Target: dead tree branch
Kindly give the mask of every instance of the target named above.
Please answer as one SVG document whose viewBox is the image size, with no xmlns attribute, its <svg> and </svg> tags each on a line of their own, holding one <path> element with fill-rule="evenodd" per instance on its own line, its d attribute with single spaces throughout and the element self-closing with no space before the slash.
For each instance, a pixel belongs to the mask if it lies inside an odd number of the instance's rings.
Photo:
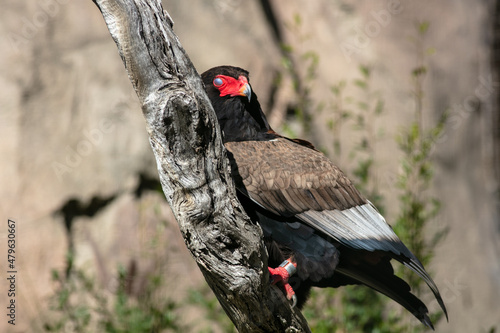
<svg viewBox="0 0 500 333">
<path fill-rule="evenodd" d="M 215 114 L 206 95 L 200 78 L 172 29 L 173 22 L 157 0 L 93 0 L 99 8 L 103 16 L 141 103 L 163 190 L 177 220 L 186 244 L 196 261 L 206 280 L 226 312 L 240 332 L 309 332 L 306 321 L 298 310 L 292 309 L 279 289 L 269 286 L 267 267 L 267 256 L 260 227 L 249 220 L 237 200 Z"/>
</svg>

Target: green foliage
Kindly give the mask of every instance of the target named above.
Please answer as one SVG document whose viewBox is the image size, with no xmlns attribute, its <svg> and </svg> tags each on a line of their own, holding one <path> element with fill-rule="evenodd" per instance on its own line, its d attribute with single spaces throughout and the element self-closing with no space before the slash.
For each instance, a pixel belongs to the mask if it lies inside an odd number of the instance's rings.
<svg viewBox="0 0 500 333">
<path fill-rule="evenodd" d="M 345 92 L 345 89 L 347 85 L 345 81 L 341 81 L 331 86 L 330 89 L 333 95 L 333 99 L 329 103 L 329 107 L 331 116 L 327 121 L 329 130 L 332 132 L 334 153 L 339 162 L 342 160 L 342 146 L 341 142 L 342 134 L 342 128 L 345 122 L 352 116 L 352 112 L 345 106 L 349 104 L 349 100 L 344 96 Z"/>
<path fill-rule="evenodd" d="M 52 274 L 53 280 L 58 285 L 57 290 L 51 300 L 51 310 L 59 319 L 47 321 L 44 325 L 45 332 L 65 332 L 69 330 L 75 332 L 137 333 L 158 332 L 167 329 L 173 332 L 184 332 L 183 327 L 179 324 L 175 312 L 177 305 L 171 301 L 161 299 L 157 292 L 162 283 L 161 276 L 151 276 L 145 291 L 138 297 L 131 296 L 129 289 L 130 283 L 126 270 L 119 266 L 118 271 L 118 287 L 114 293 L 107 292 L 96 285 L 94 279 L 88 276 L 81 270 L 74 270 L 68 278 L 62 277 L 55 269 Z"/>
<path fill-rule="evenodd" d="M 383 114 L 384 102 L 378 91 L 372 91 L 371 86 L 371 79 L 372 71 L 370 67 L 362 64 L 359 68 L 362 78 L 354 80 L 354 84 L 361 92 L 363 99 L 356 102 L 357 107 L 355 128 L 361 135 L 361 139 L 351 153 L 352 158 L 356 159 L 357 165 L 352 172 L 356 179 L 357 186 L 378 208 L 382 213 L 384 212 L 382 195 L 379 190 L 378 185 L 379 182 L 376 170 L 377 164 L 375 160 L 377 142 L 383 137 L 383 131 L 375 128 L 376 120 Z"/>
<path fill-rule="evenodd" d="M 399 317 L 400 311 L 390 310 L 387 307 L 387 299 L 382 295 L 368 288 L 361 286 L 347 286 L 336 290 L 330 289 L 313 290 L 311 298 L 303 312 L 307 319 L 311 330 L 316 333 L 343 332 L 357 333 L 372 332 L 382 333 L 399 332 L 405 332 L 400 328 Z"/>
<path fill-rule="evenodd" d="M 425 61 L 426 57 L 429 53 L 425 51 L 423 39 L 429 28 L 429 22 L 423 22 L 417 25 L 418 34 L 415 40 L 416 51 L 418 55 L 416 67 L 411 72 L 414 85 L 413 94 L 415 101 L 415 120 L 397 136 L 396 140 L 400 149 L 403 153 L 401 164 L 401 171 L 398 177 L 397 185 L 401 192 L 399 199 L 400 205 L 400 212 L 393 227 L 396 232 L 423 264 L 427 265 L 432 259 L 435 246 L 445 235 L 447 231 L 445 228 L 437 232 L 430 241 L 424 235 L 426 225 L 439 213 L 441 204 L 438 199 L 431 197 L 428 193 L 431 187 L 434 173 L 431 157 L 435 143 L 442 132 L 447 118 L 447 113 L 443 114 L 436 124 L 432 125 L 429 129 L 425 129 L 423 117 L 424 113 L 423 103 L 424 97 L 423 81 L 427 72 Z M 415 292 L 419 293 L 424 285 L 423 281 L 414 274 L 401 270 L 401 274 L 407 279 Z"/>
<path fill-rule="evenodd" d="M 222 308 L 220 304 L 215 296 L 208 286 L 209 285 L 203 285 L 205 286 L 198 290 L 191 290 L 189 296 L 188 302 L 192 304 L 196 305 L 203 309 L 205 313 L 205 318 L 208 322 L 217 323 L 221 330 L 226 333 L 237 333 L 236 329 L 234 325 L 225 313 Z M 212 331 L 211 327 L 206 327 L 199 333 L 211 333 Z"/>
<path fill-rule="evenodd" d="M 303 133 L 299 133 L 306 136 L 311 133 L 312 113 L 319 108 L 311 97 L 311 93 L 314 82 L 317 76 L 317 71 L 319 64 L 319 55 L 314 50 L 302 50 L 305 42 L 311 37 L 303 32 L 302 18 L 299 14 L 295 14 L 292 21 L 285 24 L 287 28 L 291 31 L 296 40 L 296 45 L 286 44 L 281 45 L 282 55 L 282 63 L 283 67 L 291 77 L 295 98 L 295 100 L 291 106 L 290 114 L 293 114 L 293 119 L 300 123 Z M 305 69 L 304 73 L 299 73 L 295 64 L 296 60 L 300 61 L 301 65 L 300 67 Z"/>
</svg>

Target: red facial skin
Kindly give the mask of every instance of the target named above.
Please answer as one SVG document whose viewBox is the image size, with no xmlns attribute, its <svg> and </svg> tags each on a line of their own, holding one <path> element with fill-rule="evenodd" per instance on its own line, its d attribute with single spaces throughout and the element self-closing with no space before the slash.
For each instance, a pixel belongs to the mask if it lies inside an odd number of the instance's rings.
<svg viewBox="0 0 500 333">
<path fill-rule="evenodd" d="M 220 96 L 222 97 L 228 95 L 233 96 L 231 97 L 238 96 L 247 96 L 244 92 L 249 81 L 244 76 L 240 76 L 237 80 L 232 77 L 223 75 L 217 75 L 213 81 L 214 86 L 220 91 Z"/>
</svg>

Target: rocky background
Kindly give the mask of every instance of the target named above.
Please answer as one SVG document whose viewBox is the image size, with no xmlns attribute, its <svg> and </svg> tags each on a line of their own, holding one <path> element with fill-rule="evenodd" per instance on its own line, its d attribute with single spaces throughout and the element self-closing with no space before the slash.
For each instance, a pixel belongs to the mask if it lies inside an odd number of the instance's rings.
<svg viewBox="0 0 500 333">
<path fill-rule="evenodd" d="M 429 233 L 447 226 L 450 232 L 438 247 L 430 268 L 448 306 L 451 322 L 440 321 L 437 332 L 484 332 L 500 324 L 499 108 L 500 8 L 498 1 L 432 1 L 382 0 L 361 2 L 352 0 L 320 1 L 164 0 L 164 7 L 175 21 L 175 30 L 199 73 L 216 65 L 233 64 L 250 70 L 252 84 L 275 129 L 280 129 L 295 101 L 294 77 L 309 84 L 311 99 L 328 102 L 331 97 L 330 85 L 359 78 L 359 65 L 369 65 L 372 69 L 371 86 L 385 98 L 385 112 L 376 124 L 386 132 L 377 147 L 378 175 L 386 201 L 388 222 L 395 213 L 390 203 L 397 199 L 395 179 L 401 157 L 393 137 L 413 119 L 411 72 L 418 60 L 414 38 L 416 22 L 429 21 L 430 27 L 424 42 L 434 53 L 426 58 L 428 70 L 424 84 L 424 124 L 433 124 L 446 109 L 450 113 L 443 135 L 432 150 L 437 172 L 431 193 L 442 201 L 442 211 L 429 228 Z M 52 275 L 68 271 L 68 253 L 72 253 L 71 267 L 85 272 L 111 294 L 117 285 L 116 269 L 120 265 L 134 274 L 128 289 L 137 295 L 147 287 L 149 273 L 164 270 L 164 297 L 179 301 L 188 297 L 188 291 L 205 283 L 187 250 L 156 182 L 156 169 L 138 102 L 100 13 L 91 1 L 45 0 L 27 1 L 3 0 L 0 15 L 0 152 L 0 219 L 0 304 L 1 332 L 42 332 L 46 323 L 51 320 L 51 300 L 57 287 Z M 8 325 L 4 312 L 9 300 L 7 293 L 7 219 L 16 221 L 16 326 Z M 315 116 L 308 138 L 331 153 L 332 134 L 325 125 L 325 111 Z M 307 53 L 317 55 L 317 76 L 307 81 Z M 354 163 L 346 153 L 336 159 L 348 174 Z M 196 309 L 189 308 L 180 315 L 187 322 L 199 317 Z M 348 128 L 343 131 L 343 141 L 351 142 Z M 282 44 L 294 48 L 285 58 Z"/>
</svg>

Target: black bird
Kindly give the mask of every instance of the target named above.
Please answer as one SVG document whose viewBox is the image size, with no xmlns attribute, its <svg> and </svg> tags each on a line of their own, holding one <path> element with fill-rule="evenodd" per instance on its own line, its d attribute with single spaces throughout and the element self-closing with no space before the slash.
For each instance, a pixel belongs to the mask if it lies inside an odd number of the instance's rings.
<svg viewBox="0 0 500 333">
<path fill-rule="evenodd" d="M 337 287 L 350 284 L 364 284 L 391 298 L 403 306 L 423 323 L 433 329 L 426 305 L 410 292 L 410 285 L 395 275 L 390 260 L 395 259 L 418 274 L 427 283 L 447 317 L 446 309 L 437 287 L 420 262 L 402 242 L 375 207 L 355 188 L 353 184 L 339 168 L 308 141 L 283 137 L 272 130 L 249 83 L 249 73 L 239 67 L 221 66 L 210 69 L 201 75 L 206 91 L 216 113 L 229 159 L 239 199 L 248 215 L 262 227 L 269 256 L 269 268 L 272 283 L 280 282 L 290 300 L 302 307 L 308 297 L 311 287 Z"/>
</svg>

